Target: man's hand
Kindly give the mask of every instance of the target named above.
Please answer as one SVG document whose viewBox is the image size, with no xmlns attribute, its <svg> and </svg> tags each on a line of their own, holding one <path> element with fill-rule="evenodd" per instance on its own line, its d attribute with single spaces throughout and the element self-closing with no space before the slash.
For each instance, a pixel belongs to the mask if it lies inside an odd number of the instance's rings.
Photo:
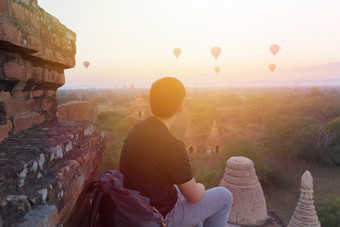
<svg viewBox="0 0 340 227">
<path fill-rule="evenodd" d="M 183 184 L 179 185 L 178 186 L 181 192 L 186 199 L 190 202 L 196 202 L 200 200 L 203 196 L 205 192 L 205 187 L 204 185 L 200 183 L 196 183 L 195 179 L 193 177 L 191 180 Z"/>
</svg>

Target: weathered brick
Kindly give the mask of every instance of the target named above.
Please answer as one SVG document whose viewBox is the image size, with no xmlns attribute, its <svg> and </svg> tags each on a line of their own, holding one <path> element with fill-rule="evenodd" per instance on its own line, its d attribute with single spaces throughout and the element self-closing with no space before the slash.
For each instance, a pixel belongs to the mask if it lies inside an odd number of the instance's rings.
<svg viewBox="0 0 340 227">
<path fill-rule="evenodd" d="M 32 2 L 31 0 L 31 5 L 35 8 L 37 8 L 37 0 L 33 0 Z"/>
<path fill-rule="evenodd" d="M 29 48 L 39 51 L 41 50 L 41 44 L 39 39 L 38 38 L 31 35 L 28 35 L 26 38 L 26 46 Z"/>
<path fill-rule="evenodd" d="M 45 120 L 45 116 L 41 114 L 35 112 L 34 114 L 33 112 L 33 123 L 34 125 L 43 123 Z"/>
<path fill-rule="evenodd" d="M 2 91 L 1 93 L 0 91 L 0 102 L 4 101 L 10 98 L 10 94 L 11 93 L 7 92 Z"/>
<path fill-rule="evenodd" d="M 8 15 L 7 4 L 6 5 L 6 0 L 0 0 L 0 14 Z"/>
<path fill-rule="evenodd" d="M 27 22 L 28 17 L 29 13 L 25 8 L 21 6 L 14 2 L 11 2 L 12 11 L 13 15 L 13 17 L 21 21 L 26 22 Z"/>
<path fill-rule="evenodd" d="M 73 31 L 69 30 L 65 32 L 67 33 L 65 34 L 66 38 L 70 40 L 75 41 L 76 37 L 76 35 Z"/>
<path fill-rule="evenodd" d="M 26 67 L 24 66 L 19 65 L 17 62 L 9 62 L 4 65 L 4 70 L 6 75 L 9 79 L 13 79 L 22 80 L 20 81 L 26 80 Z"/>
<path fill-rule="evenodd" d="M 0 142 L 4 140 L 4 139 L 8 137 L 8 133 L 11 131 L 13 126 L 12 127 L 12 122 L 9 120 L 7 120 L 6 124 L 2 125 L 0 125 Z"/>
<path fill-rule="evenodd" d="M 37 82 L 40 82 L 42 78 L 43 69 L 40 67 L 29 67 L 28 70 L 28 77 L 31 78 Z"/>
<path fill-rule="evenodd" d="M 71 66 L 75 66 L 75 59 L 71 57 L 67 59 L 67 65 Z"/>
<path fill-rule="evenodd" d="M 51 73 L 46 67 L 43 72 L 42 79 L 47 82 L 52 82 L 51 77 L 50 79 L 51 75 Z"/>
<path fill-rule="evenodd" d="M 46 118 L 47 121 L 50 122 L 54 121 L 56 118 L 55 113 L 51 111 L 50 111 L 45 114 Z"/>
<path fill-rule="evenodd" d="M 32 13 L 29 13 L 29 21 L 32 26 L 37 30 L 40 30 L 40 20 L 39 16 Z"/>
<path fill-rule="evenodd" d="M 52 71 L 52 80 L 53 82 L 57 82 L 59 79 L 59 73 L 56 71 Z"/>
<path fill-rule="evenodd" d="M 3 23 L 0 23 L 0 40 L 2 40 L 7 41 L 16 45 L 21 45 L 22 35 L 22 33 L 16 28 L 11 25 Z"/>
<path fill-rule="evenodd" d="M 56 91 L 52 90 L 48 90 L 47 93 L 48 96 L 52 96 L 56 94 Z"/>
<path fill-rule="evenodd" d="M 29 99 L 25 102 L 27 107 L 33 107 L 32 106 L 33 102 L 34 104 L 34 99 L 30 98 L 32 99 Z M 33 108 L 29 108 L 31 109 Z"/>
<path fill-rule="evenodd" d="M 14 117 L 14 129 L 18 131 L 18 130 L 22 130 L 27 129 L 31 127 L 31 125 L 32 121 L 31 123 L 32 118 L 31 115 L 28 114 L 23 116 L 18 116 Z"/>
<path fill-rule="evenodd" d="M 59 78 L 58 82 L 63 85 L 64 83 L 65 85 L 65 76 L 63 71 L 62 74 L 61 72 Z"/>
<path fill-rule="evenodd" d="M 33 98 L 36 98 L 41 96 L 42 94 L 43 96 L 43 90 L 35 90 L 31 92 Z"/>
<path fill-rule="evenodd" d="M 42 21 L 43 26 L 48 27 L 52 22 L 52 21 L 49 16 L 48 14 L 43 14 L 42 17 L 43 18 Z"/>
<path fill-rule="evenodd" d="M 28 0 L 19 0 L 19 2 L 23 3 L 28 6 L 30 1 Z"/>
<path fill-rule="evenodd" d="M 64 77 L 63 71 L 62 73 L 58 73 L 58 72 L 54 70 L 52 71 L 47 70 L 49 69 L 44 69 L 43 80 L 47 82 L 50 82 L 63 84 L 62 82 L 65 80 Z"/>
<path fill-rule="evenodd" d="M 43 110 L 47 110 L 51 109 L 51 108 L 53 104 L 53 102 L 49 100 L 44 99 L 43 101 L 42 108 Z"/>
<path fill-rule="evenodd" d="M 26 93 L 21 91 L 13 91 L 13 92 L 12 96 L 16 98 L 21 98 L 25 97 Z"/>
<path fill-rule="evenodd" d="M 10 100 L 4 103 L 4 104 L 6 111 L 7 115 L 9 115 L 9 116 L 21 113 L 28 112 L 29 110 L 29 106 L 27 106 L 25 101 L 22 99 L 18 100 Z"/>
<path fill-rule="evenodd" d="M 51 41 L 52 44 L 58 47 L 60 47 L 61 43 L 61 39 L 60 36 L 54 33 L 50 33 L 50 37 Z"/>
<path fill-rule="evenodd" d="M 70 40 L 65 38 L 61 38 L 61 45 L 62 47 L 68 49 L 66 50 L 71 51 L 72 49 L 71 41 Z"/>
<path fill-rule="evenodd" d="M 50 61 L 53 61 L 54 59 L 54 55 L 53 50 L 47 48 L 46 47 L 44 52 L 45 54 L 45 58 Z"/>
<path fill-rule="evenodd" d="M 32 67 L 33 65 L 31 60 L 24 58 L 22 58 L 20 62 L 20 64 L 26 67 L 27 69 L 28 72 L 28 68 Z"/>
<path fill-rule="evenodd" d="M 59 63 L 66 64 L 67 64 L 65 61 L 65 57 L 62 55 L 57 51 L 58 52 L 55 52 L 56 59 Z"/>
</svg>

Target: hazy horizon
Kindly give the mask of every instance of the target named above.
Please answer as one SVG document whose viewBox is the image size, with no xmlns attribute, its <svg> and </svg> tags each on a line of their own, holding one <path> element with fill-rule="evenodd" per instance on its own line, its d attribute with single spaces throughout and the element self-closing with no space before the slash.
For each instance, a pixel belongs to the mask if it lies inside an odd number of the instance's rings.
<svg viewBox="0 0 340 227">
<path fill-rule="evenodd" d="M 239 80 L 236 79 L 231 81 L 227 79 L 220 78 L 220 81 L 204 82 L 197 82 L 182 80 L 185 86 L 192 87 L 280 87 L 284 86 L 291 87 L 296 87 L 303 86 L 301 87 L 316 86 L 340 86 L 340 62 L 334 62 L 328 64 L 295 68 L 285 69 L 275 74 L 275 78 L 270 78 L 266 79 L 265 75 L 271 74 L 271 72 L 260 71 L 256 72 L 243 72 L 233 75 L 233 77 L 240 77 L 244 80 Z M 112 89 L 120 89 L 125 87 L 128 88 L 132 85 L 137 88 L 149 88 L 154 81 L 152 80 L 140 82 L 140 81 L 125 81 L 110 83 L 94 83 L 96 84 L 76 83 L 70 86 L 70 83 L 66 83 L 61 89 Z M 245 80 L 248 77 L 255 73 L 257 75 L 262 74 L 265 76 L 256 80 Z M 302 71 L 306 71 L 301 74 L 304 75 L 308 74 L 307 78 L 298 76 Z M 166 76 L 172 76 L 170 75 L 160 75 L 159 78 Z M 318 75 L 323 75 L 320 79 Z"/>
</svg>

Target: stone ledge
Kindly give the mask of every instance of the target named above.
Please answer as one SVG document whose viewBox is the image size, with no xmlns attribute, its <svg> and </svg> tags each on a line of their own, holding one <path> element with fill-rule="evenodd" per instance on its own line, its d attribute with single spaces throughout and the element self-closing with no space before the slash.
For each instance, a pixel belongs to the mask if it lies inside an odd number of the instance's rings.
<svg viewBox="0 0 340 227">
<path fill-rule="evenodd" d="M 54 162 L 61 159 L 69 153 L 77 148 L 82 148 L 88 144 L 90 139 L 94 137 L 98 137 L 99 133 L 95 131 L 95 126 L 93 123 L 82 121 L 60 121 L 57 124 L 36 129 L 32 128 L 21 132 L 7 139 L 7 140 L 0 144 L 0 150 L 2 154 L 0 160 L 0 194 L 7 188 L 3 186 L 9 184 L 13 186 L 16 185 L 16 188 L 10 188 L 10 190 L 16 189 L 17 190 L 24 186 L 27 180 L 34 179 L 38 176 L 43 177 L 46 170 L 55 165 Z M 24 151 L 25 155 L 22 155 Z"/>
<path fill-rule="evenodd" d="M 44 206 L 39 206 L 25 215 L 23 222 L 18 225 L 18 227 L 23 227 L 42 226 L 56 226 L 59 220 L 58 221 L 57 209 L 55 206 L 47 205 L 42 205 Z"/>
<path fill-rule="evenodd" d="M 38 206 L 46 204 L 56 206 L 57 208 L 58 219 L 60 223 L 66 222 L 74 210 L 78 200 L 86 200 L 86 195 L 82 192 L 93 179 L 94 175 L 101 160 L 101 155 L 105 148 L 104 141 L 100 133 L 96 132 L 94 124 L 86 121 L 61 121 L 58 123 L 45 128 L 24 130 L 20 133 L 13 136 L 0 145 L 1 154 L 0 159 L 0 214 L 5 224 L 12 224 L 17 222 L 29 212 L 33 210 Z"/>
</svg>

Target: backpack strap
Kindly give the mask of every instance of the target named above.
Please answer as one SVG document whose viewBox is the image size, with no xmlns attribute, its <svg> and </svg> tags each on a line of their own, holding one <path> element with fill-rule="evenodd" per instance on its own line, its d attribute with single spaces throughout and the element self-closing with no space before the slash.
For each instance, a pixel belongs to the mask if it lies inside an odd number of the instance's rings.
<svg viewBox="0 0 340 227">
<path fill-rule="evenodd" d="M 161 227 L 167 227 L 167 224 L 164 217 L 163 216 L 153 205 L 152 208 L 157 214 L 158 214 L 161 221 Z"/>
<path fill-rule="evenodd" d="M 167 224 L 164 217 L 163 216 L 156 208 L 156 207 L 145 204 L 145 202 L 143 201 L 140 202 L 146 207 L 152 210 L 157 213 L 160 219 L 161 223 L 160 227 L 161 226 L 162 227 L 167 227 Z"/>
<path fill-rule="evenodd" d="M 104 193 L 103 192 L 98 185 L 98 184 L 96 185 L 97 182 L 92 182 L 88 189 L 88 192 L 92 192 L 96 187 L 96 189 L 90 208 L 89 225 L 90 227 L 94 227 L 95 220 L 99 210 L 99 206 L 101 201 L 101 199 Z"/>
</svg>

